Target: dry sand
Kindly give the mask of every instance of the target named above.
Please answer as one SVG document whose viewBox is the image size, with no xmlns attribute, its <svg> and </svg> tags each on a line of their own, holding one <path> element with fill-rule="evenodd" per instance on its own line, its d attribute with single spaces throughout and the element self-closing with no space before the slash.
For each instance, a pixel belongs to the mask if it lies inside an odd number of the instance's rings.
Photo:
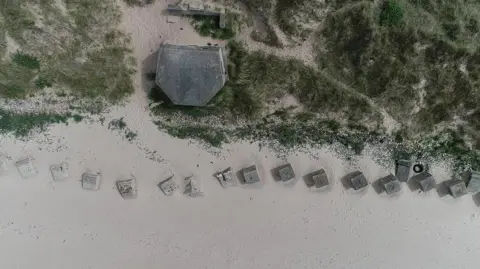
<svg viewBox="0 0 480 269">
<path fill-rule="evenodd" d="M 343 189 L 340 179 L 344 174 L 359 169 L 372 181 L 391 172 L 380 167 L 368 156 L 362 157 L 356 166 L 346 164 L 326 150 L 315 150 L 311 154 L 293 153 L 281 160 L 266 148 L 259 150 L 258 145 L 245 143 L 231 144 L 216 154 L 209 153 L 191 141 L 174 139 L 156 129 L 148 114 L 143 83 L 139 74 L 135 81 L 138 91 L 125 107 L 113 109 L 102 126 L 99 122 L 53 126 L 49 131 L 26 142 L 0 137 L 0 153 L 7 153 L 6 171 L 0 174 L 0 268 L 70 268 L 74 269 L 171 268 L 181 269 L 200 268 L 356 268 L 477 268 L 480 261 L 479 251 L 480 219 L 477 208 L 469 195 L 456 200 L 448 196 L 439 198 L 435 191 L 424 194 L 412 192 L 403 184 L 403 193 L 395 199 L 377 195 L 372 187 L 361 193 L 352 193 Z M 124 26 L 132 35 L 140 67 L 163 39 L 187 43 L 207 41 L 194 35 L 185 20 L 171 26 L 161 14 L 167 2 L 158 0 L 154 7 L 126 9 Z M 321 168 L 325 169 L 333 184 L 332 191 L 322 193 L 310 192 L 301 179 L 291 188 L 272 181 L 270 169 L 290 161 L 298 177 Z M 238 187 L 223 189 L 212 174 L 231 166 L 234 171 L 256 163 L 263 184 L 261 188 Z M 205 197 L 191 198 L 178 193 L 167 198 L 158 187 L 158 183 L 174 174 L 179 184 L 182 178 L 194 174 L 201 180 L 201 189 Z M 134 175 L 138 183 L 138 198 L 130 200 L 123 200 L 115 188 L 115 180 Z M 129 127 L 138 132 L 138 139 L 131 144 L 106 126 L 109 120 L 123 116 Z M 102 172 L 103 180 L 100 190 L 93 192 L 82 190 L 80 180 L 81 174 L 88 170 Z M 34 178 L 22 179 L 13 163 L 24 156 L 33 156 L 38 173 Z M 62 182 L 53 182 L 49 166 L 68 162 L 70 179 Z M 433 166 L 433 173 L 439 182 L 448 179 L 448 173 L 440 166 Z"/>
</svg>

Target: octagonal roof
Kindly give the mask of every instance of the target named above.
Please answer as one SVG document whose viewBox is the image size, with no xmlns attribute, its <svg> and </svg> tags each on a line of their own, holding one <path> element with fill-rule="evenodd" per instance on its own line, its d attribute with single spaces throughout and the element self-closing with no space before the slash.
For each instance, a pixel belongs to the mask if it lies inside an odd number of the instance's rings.
<svg viewBox="0 0 480 269">
<path fill-rule="evenodd" d="M 159 47 L 157 66 L 156 83 L 170 99 L 175 105 L 194 106 L 203 106 L 207 104 L 224 85 L 227 79 L 226 64 L 226 57 L 223 48 L 218 46 L 172 45 L 174 44 L 163 44 Z"/>
</svg>

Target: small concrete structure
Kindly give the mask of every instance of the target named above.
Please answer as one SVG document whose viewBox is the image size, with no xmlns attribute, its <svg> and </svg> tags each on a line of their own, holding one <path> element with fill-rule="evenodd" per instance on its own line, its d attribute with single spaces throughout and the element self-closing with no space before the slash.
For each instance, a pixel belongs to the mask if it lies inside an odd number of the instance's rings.
<svg viewBox="0 0 480 269">
<path fill-rule="evenodd" d="M 307 187 L 311 188 L 313 187 L 317 189 L 320 189 L 328 186 L 329 184 L 328 178 L 324 169 L 320 169 L 320 170 L 314 172 L 309 175 L 310 179 L 307 184 Z"/>
<path fill-rule="evenodd" d="M 54 181 L 64 181 L 68 179 L 69 177 L 68 169 L 68 165 L 66 163 L 62 163 L 62 164 L 50 166 L 50 170 Z"/>
<path fill-rule="evenodd" d="M 228 167 L 227 169 L 222 172 L 218 173 L 215 175 L 216 177 L 219 181 L 222 186 L 222 187 L 226 188 L 236 186 L 236 181 L 232 171 L 231 167 Z"/>
<path fill-rule="evenodd" d="M 173 176 L 172 176 L 159 183 L 158 186 L 163 192 L 166 196 L 170 196 L 174 194 L 178 189 L 180 187 L 176 183 Z"/>
<path fill-rule="evenodd" d="M 283 182 L 287 182 L 291 181 L 295 179 L 295 174 L 293 168 L 290 164 L 286 164 L 277 168 L 276 171 L 278 175 L 279 180 Z"/>
<path fill-rule="evenodd" d="M 185 187 L 184 194 L 185 194 L 191 197 L 197 197 L 204 196 L 203 192 L 200 191 L 200 182 L 196 178 L 195 176 L 191 176 L 186 178 L 185 179 Z"/>
<path fill-rule="evenodd" d="M 480 172 L 474 171 L 468 171 L 467 174 L 467 180 L 468 184 L 467 191 L 471 193 L 476 193 L 480 192 Z"/>
<path fill-rule="evenodd" d="M 121 196 L 125 199 L 132 199 L 137 197 L 137 184 L 136 179 L 137 178 L 133 177 L 132 178 L 124 180 L 118 180 L 116 183 L 117 190 L 118 190 Z"/>
<path fill-rule="evenodd" d="M 242 173 L 246 184 L 251 184 L 255 183 L 260 182 L 260 179 L 255 165 L 252 165 L 252 166 L 242 169 Z"/>
<path fill-rule="evenodd" d="M 359 190 L 365 188 L 367 185 L 368 187 L 368 182 L 363 173 L 359 171 L 356 171 L 351 174 L 350 174 L 348 179 L 351 184 L 352 188 L 355 190 Z"/>
<path fill-rule="evenodd" d="M 457 198 L 467 194 L 467 189 L 464 181 L 462 180 L 454 180 L 450 182 L 449 182 L 447 186 L 450 194 L 452 197 Z"/>
<path fill-rule="evenodd" d="M 34 177 L 37 173 L 37 171 L 33 163 L 33 158 L 31 157 L 25 157 L 16 162 L 15 165 L 17 168 L 20 174 L 24 179 Z"/>
<path fill-rule="evenodd" d="M 401 189 L 400 181 L 392 174 L 389 174 L 389 175 L 380 179 L 380 182 L 382 187 L 387 194 L 390 195 L 394 194 L 400 191 Z"/>
<path fill-rule="evenodd" d="M 87 172 L 82 175 L 82 188 L 86 190 L 97 191 L 101 185 L 102 179 L 101 173 L 97 172 L 98 173 L 93 173 Z"/>
<path fill-rule="evenodd" d="M 156 77 L 155 82 L 175 105 L 190 106 L 204 106 L 220 91 L 227 81 L 227 60 L 224 48 L 220 46 L 175 45 L 165 43 L 160 46 L 158 54 Z"/>
<path fill-rule="evenodd" d="M 175 5 L 168 5 L 167 9 L 168 13 L 173 15 L 180 16 L 209 16 L 218 17 L 219 19 L 219 28 L 223 29 L 224 28 L 226 27 L 225 16 L 225 10 L 219 11 L 213 11 L 208 9 L 208 8 L 203 7 L 186 6 L 185 8 Z"/>
<path fill-rule="evenodd" d="M 426 192 L 436 187 L 436 183 L 435 180 L 432 175 L 428 172 L 424 171 L 415 176 L 410 179 L 413 180 L 417 183 L 418 183 L 420 189 L 424 192 Z"/>
<path fill-rule="evenodd" d="M 407 160 L 397 160 L 396 162 L 396 166 L 395 175 L 398 180 L 402 182 L 406 182 L 408 181 L 411 168 L 411 162 Z"/>
</svg>

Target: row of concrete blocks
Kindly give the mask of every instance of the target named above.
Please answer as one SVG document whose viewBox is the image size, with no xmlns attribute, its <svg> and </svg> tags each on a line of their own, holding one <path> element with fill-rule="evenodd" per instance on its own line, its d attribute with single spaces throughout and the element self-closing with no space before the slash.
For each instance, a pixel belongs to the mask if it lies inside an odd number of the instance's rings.
<svg viewBox="0 0 480 269">
<path fill-rule="evenodd" d="M 389 195 L 393 195 L 401 190 L 401 181 L 416 184 L 424 193 L 436 188 L 436 182 L 432 175 L 427 171 L 420 172 L 409 179 L 411 163 L 407 161 L 397 161 L 396 170 L 395 175 L 391 174 L 385 177 L 381 178 L 377 181 L 382 191 Z M 253 165 L 240 170 L 238 181 L 230 168 L 214 175 L 225 189 L 226 188 L 242 184 L 254 184 L 260 182 L 260 178 L 258 174 L 256 166 Z M 464 180 L 450 180 L 446 184 L 449 194 L 455 198 L 465 195 L 468 191 L 473 192 L 480 192 L 480 173 L 472 172 L 468 181 L 468 190 Z M 116 181 L 116 187 L 122 197 L 126 199 L 136 198 L 137 194 L 137 181 L 132 175 L 130 178 Z M 331 184 L 324 170 L 321 169 L 305 176 L 305 182 L 308 188 L 323 189 Z M 360 190 L 370 185 L 361 171 L 356 171 L 345 176 L 343 181 L 346 188 L 351 188 L 355 190 Z M 95 173 L 87 172 L 82 175 L 81 181 L 83 189 L 95 191 L 99 189 L 102 181 L 102 176 L 100 172 Z M 293 169 L 290 164 L 285 164 L 273 170 L 273 176 L 276 181 L 280 181 L 286 183 L 294 181 L 296 177 Z M 33 164 L 31 157 L 26 157 L 14 163 L 23 178 L 29 178 L 34 176 L 38 173 Z M 201 192 L 199 182 L 193 175 L 184 179 L 184 194 L 192 197 L 203 196 L 203 192 Z M 52 165 L 50 169 L 52 176 L 55 181 L 64 181 L 69 177 L 67 164 L 63 163 L 58 165 Z M 179 187 L 172 176 L 158 184 L 159 188 L 168 196 L 173 194 Z"/>
<path fill-rule="evenodd" d="M 428 170 L 417 173 L 414 176 L 410 177 L 412 164 L 409 160 L 398 160 L 396 163 L 395 177 L 401 182 L 405 182 L 410 183 L 415 190 L 417 188 L 424 192 L 427 192 L 438 187 L 436 181 L 432 175 L 428 171 Z M 480 192 L 480 174 L 476 172 L 470 172 L 465 174 L 465 177 L 462 179 L 454 179 L 443 182 L 443 187 L 452 197 L 457 198 L 462 196 L 470 192 L 472 193 L 476 193 Z M 467 186 L 465 182 L 468 182 L 468 186 Z"/>
<path fill-rule="evenodd" d="M 126 199 L 131 199 L 137 197 L 137 183 L 136 178 L 132 176 L 127 179 L 117 180 L 115 184 L 117 189 L 122 197 Z M 100 188 L 102 181 L 102 174 L 99 172 L 94 173 L 92 172 L 86 172 L 82 174 L 81 179 L 82 188 L 86 190 L 96 191 Z M 31 178 L 37 175 L 37 171 L 33 162 L 33 157 L 25 157 L 16 162 L 15 164 L 21 176 L 26 179 Z M 59 164 L 50 166 L 50 170 L 52 177 L 54 181 L 66 181 L 69 177 L 68 168 L 68 164 L 64 163 Z"/>
</svg>

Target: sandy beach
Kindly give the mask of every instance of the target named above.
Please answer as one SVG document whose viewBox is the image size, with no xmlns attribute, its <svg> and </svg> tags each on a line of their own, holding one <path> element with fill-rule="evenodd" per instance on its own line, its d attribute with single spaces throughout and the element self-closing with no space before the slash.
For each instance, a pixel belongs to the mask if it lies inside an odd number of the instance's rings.
<svg viewBox="0 0 480 269">
<path fill-rule="evenodd" d="M 73 269 L 173 268 L 177 269 L 324 268 L 384 268 L 477 268 L 479 263 L 480 214 L 470 194 L 454 200 L 449 194 L 440 198 L 435 190 L 425 193 L 413 192 L 402 182 L 402 193 L 393 198 L 377 194 L 371 186 L 359 194 L 344 189 L 340 181 L 345 174 L 358 170 L 362 171 L 370 183 L 394 171 L 377 165 L 371 156 L 362 156 L 355 165 L 347 163 L 326 149 L 314 149 L 311 153 L 293 152 L 281 159 L 274 151 L 249 142 L 228 144 L 215 153 L 194 141 L 176 139 L 158 130 L 150 118 L 144 83 L 140 71 L 135 78 L 136 92 L 125 106 L 115 107 L 106 116 L 104 125 L 96 120 L 54 126 L 26 142 L 9 137 L 0 137 L 0 153 L 7 155 L 6 170 L 0 172 L 0 268 L 11 269 L 50 268 Z M 147 8 L 124 8 L 123 29 L 131 34 L 139 69 L 143 68 L 160 43 L 167 40 L 179 43 L 202 44 L 214 41 L 199 37 L 184 19 L 172 24 L 162 12 L 168 4 L 176 1 L 157 0 L 156 4 Z M 262 181 L 258 188 L 240 186 L 224 189 L 212 175 L 231 166 L 235 172 L 255 163 Z M 156 185 L 172 175 L 180 186 L 184 178 L 194 174 L 200 181 L 204 197 L 187 197 L 179 191 L 169 198 Z M 311 192 L 302 180 L 303 176 L 321 168 L 325 170 L 332 184 L 331 191 Z M 291 163 L 299 181 L 294 186 L 285 186 L 273 180 L 270 170 L 287 162 Z M 138 183 L 138 198 L 127 200 L 121 199 L 114 182 L 134 174 Z M 107 126 L 109 120 L 121 118 L 139 135 L 132 143 Z M 83 191 L 80 180 L 83 172 L 102 172 L 103 181 L 98 191 Z M 14 163 L 26 156 L 32 156 L 38 173 L 34 178 L 22 179 Z M 63 162 L 69 163 L 69 179 L 62 182 L 53 181 L 49 167 Z M 438 183 L 451 178 L 443 165 L 432 165 L 432 172 Z"/>
<path fill-rule="evenodd" d="M 435 191 L 424 193 L 412 192 L 403 184 L 403 194 L 394 198 L 378 195 L 370 185 L 366 193 L 356 194 L 344 190 L 339 180 L 341 176 L 356 169 L 361 169 L 370 181 L 388 173 L 367 157 L 361 159 L 356 167 L 346 165 L 330 153 L 317 150 L 318 161 L 303 153 L 293 154 L 283 160 L 275 157 L 275 153 L 265 149 L 259 151 L 256 144 L 236 144 L 228 146 L 218 156 L 210 154 L 194 143 L 175 139 L 154 131 L 154 127 L 146 118 L 138 137 L 149 149 L 158 151 L 158 161 L 152 161 L 149 155 L 136 144 L 129 143 L 101 124 L 77 124 L 52 128 L 48 136 L 50 140 L 37 144 L 39 139 L 27 143 L 2 139 L 2 151 L 8 153 L 11 159 L 0 183 L 0 229 L 1 241 L 0 263 L 3 268 L 263 268 L 473 268 L 478 259 L 475 254 L 480 247 L 476 239 L 480 225 L 478 211 L 470 195 L 455 200 L 449 196 L 439 197 Z M 301 180 L 292 189 L 273 181 L 269 169 L 289 161 L 299 176 L 323 167 L 333 182 L 332 191 L 322 193 L 310 192 Z M 250 164 L 257 164 L 263 184 L 261 188 L 238 187 L 223 189 L 213 176 L 215 172 L 230 166 L 236 171 Z M 206 196 L 199 198 L 191 198 L 178 193 L 170 197 L 165 196 L 156 185 L 171 175 L 175 175 L 178 183 L 189 174 L 195 174 L 201 181 L 201 188 Z M 138 181 L 138 197 L 133 200 L 123 200 L 115 188 L 115 180 L 134 174 Z M 30 179 L 22 179 L 12 162 L 26 155 L 34 156 L 39 175 Z M 96 193 L 81 189 L 80 175 L 88 169 L 101 170 L 104 182 Z M 63 161 L 69 162 L 70 180 L 63 182 L 53 182 L 48 166 Z M 434 168 L 434 176 L 441 182 L 443 170 Z"/>
</svg>

